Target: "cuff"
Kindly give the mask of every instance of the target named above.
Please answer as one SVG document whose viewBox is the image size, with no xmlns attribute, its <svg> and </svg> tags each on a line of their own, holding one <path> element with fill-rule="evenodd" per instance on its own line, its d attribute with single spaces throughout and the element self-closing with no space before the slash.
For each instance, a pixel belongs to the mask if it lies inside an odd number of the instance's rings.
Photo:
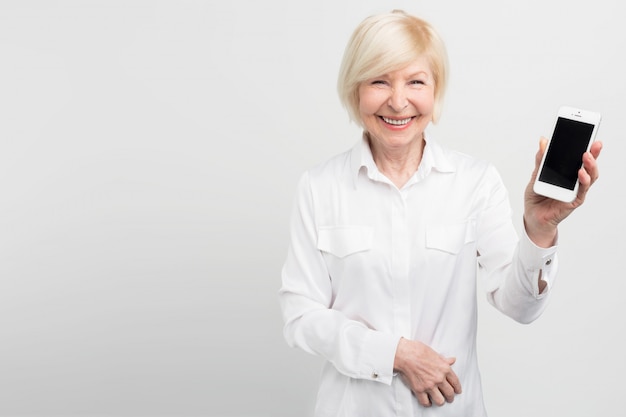
<svg viewBox="0 0 626 417">
<path fill-rule="evenodd" d="M 556 237 L 554 245 L 548 248 L 542 248 L 533 243 L 524 230 L 522 239 L 520 239 L 519 250 L 519 258 L 528 276 L 532 277 L 530 285 L 536 298 L 541 298 L 548 293 L 552 285 L 553 270 L 556 270 L 557 261 L 558 233 Z M 540 295 L 538 284 L 540 278 L 547 283 L 547 287 Z"/>
<path fill-rule="evenodd" d="M 400 338 L 392 335 L 380 332 L 373 331 L 369 333 L 364 344 L 368 348 L 363 352 L 362 365 L 363 379 L 375 381 L 390 385 L 394 376 L 393 367 L 396 351 Z"/>
</svg>

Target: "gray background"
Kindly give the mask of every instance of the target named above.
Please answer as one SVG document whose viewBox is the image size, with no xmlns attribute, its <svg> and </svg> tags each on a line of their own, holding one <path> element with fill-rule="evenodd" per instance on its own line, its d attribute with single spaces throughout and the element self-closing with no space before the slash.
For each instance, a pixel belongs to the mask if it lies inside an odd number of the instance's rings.
<svg viewBox="0 0 626 417">
<path fill-rule="evenodd" d="M 296 180 L 304 169 L 350 147 L 360 134 L 339 104 L 335 92 L 336 75 L 345 43 L 356 24 L 372 13 L 402 8 L 432 21 L 448 44 L 452 73 L 442 120 L 432 131 L 445 145 L 494 162 L 509 188 L 517 226 L 521 226 L 522 192 L 531 172 L 539 136 L 549 136 L 558 106 L 567 104 L 603 113 L 599 138 L 605 142 L 600 179 L 589 195 L 589 202 L 560 227 L 562 267 L 552 304 L 538 322 L 524 327 L 500 315 L 480 297 L 479 353 L 490 416 L 620 415 L 625 372 L 623 239 L 624 143 L 626 15 L 619 1 L 369 1 L 219 1 L 0 1 L 0 416 L 311 416 L 321 360 L 285 346 L 276 294 L 287 246 L 288 220 Z"/>
</svg>

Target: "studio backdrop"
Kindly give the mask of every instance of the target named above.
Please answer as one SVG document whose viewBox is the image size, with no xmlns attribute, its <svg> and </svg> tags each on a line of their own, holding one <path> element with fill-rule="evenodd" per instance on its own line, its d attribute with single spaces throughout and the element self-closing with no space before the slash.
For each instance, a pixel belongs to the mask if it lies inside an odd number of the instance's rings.
<svg viewBox="0 0 626 417">
<path fill-rule="evenodd" d="M 440 123 L 429 129 L 446 146 L 493 162 L 510 192 L 516 227 L 522 228 L 522 193 L 530 177 L 540 136 L 549 136 L 559 106 L 566 104 L 602 113 L 600 175 L 585 204 L 559 228 L 561 267 L 551 304 L 539 321 L 524 327 L 488 307 L 482 291 L 479 297 L 479 355 L 487 407 L 493 417 L 621 415 L 626 367 L 624 249 L 624 154 L 626 17 L 619 1 L 374 1 L 197 1 L 1 0 L 0 17 L 0 416 L 194 416 L 311 417 L 322 360 L 285 345 L 277 295 L 288 242 L 288 224 L 296 182 L 304 170 L 352 146 L 361 136 L 336 97 L 336 78 L 343 50 L 355 25 L 371 14 L 400 8 L 431 21 L 447 44 L 452 74 Z"/>
</svg>

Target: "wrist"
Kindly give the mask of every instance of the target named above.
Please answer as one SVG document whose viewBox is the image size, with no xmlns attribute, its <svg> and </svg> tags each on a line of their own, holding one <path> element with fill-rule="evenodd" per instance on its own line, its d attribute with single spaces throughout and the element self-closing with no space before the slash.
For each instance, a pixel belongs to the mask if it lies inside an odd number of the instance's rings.
<svg viewBox="0 0 626 417">
<path fill-rule="evenodd" d="M 398 342 L 393 365 L 393 371 L 396 372 L 401 372 L 402 369 L 404 364 L 404 350 L 406 341 L 407 340 L 403 337 L 402 336 Z"/>
<path fill-rule="evenodd" d="M 527 235 L 532 242 L 539 247 L 546 248 L 554 246 L 556 239 L 558 230 L 557 226 L 550 223 L 539 225 L 533 222 L 528 222 L 525 214 L 523 219 L 525 231 Z"/>
</svg>

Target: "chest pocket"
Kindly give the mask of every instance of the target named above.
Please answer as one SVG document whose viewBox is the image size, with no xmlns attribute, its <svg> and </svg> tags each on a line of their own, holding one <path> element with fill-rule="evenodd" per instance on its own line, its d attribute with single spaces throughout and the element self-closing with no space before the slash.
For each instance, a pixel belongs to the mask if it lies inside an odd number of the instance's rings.
<svg viewBox="0 0 626 417">
<path fill-rule="evenodd" d="M 476 223 L 475 219 L 468 219 L 468 220 L 456 223 L 436 224 L 428 226 L 426 233 L 426 246 L 427 248 L 440 250 L 452 254 L 457 254 L 462 250 L 463 246 L 476 240 Z"/>
<path fill-rule="evenodd" d="M 327 226 L 318 228 L 318 237 L 317 248 L 322 251 L 329 253 L 339 258 L 343 258 L 351 254 L 369 250 L 372 246 L 373 228 L 365 226 Z"/>
</svg>

